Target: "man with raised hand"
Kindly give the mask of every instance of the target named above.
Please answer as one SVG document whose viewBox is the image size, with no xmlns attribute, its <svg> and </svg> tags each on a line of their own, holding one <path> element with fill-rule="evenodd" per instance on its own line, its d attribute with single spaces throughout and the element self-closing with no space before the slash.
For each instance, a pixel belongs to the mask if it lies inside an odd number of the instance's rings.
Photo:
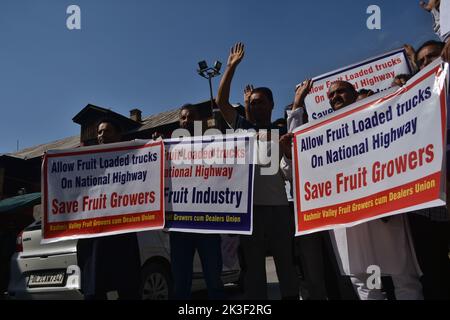
<svg viewBox="0 0 450 320">
<path fill-rule="evenodd" d="M 294 218 L 289 208 L 283 178 L 279 169 L 272 175 L 263 175 L 260 171 L 262 166 L 256 165 L 254 187 L 253 234 L 249 236 L 241 236 L 241 242 L 246 270 L 244 277 L 245 299 L 267 299 L 267 283 L 265 265 L 267 251 L 273 256 L 279 281 L 282 299 L 299 299 L 299 277 L 294 264 L 293 253 Z M 270 89 L 264 87 L 254 88 L 249 85 L 246 89 L 248 97 L 247 119 L 239 116 L 229 101 L 231 83 L 237 67 L 244 57 L 244 47 L 243 43 L 237 43 L 231 48 L 226 69 L 222 78 L 217 95 L 216 102 L 226 122 L 234 129 L 253 129 L 258 131 L 259 141 L 258 154 L 262 157 L 261 140 L 265 139 L 270 153 L 278 145 L 278 141 L 272 141 L 273 137 L 270 133 L 266 134 L 262 130 L 276 130 L 271 121 L 272 112 L 274 105 L 273 96 Z M 277 157 L 277 167 L 279 162 L 279 157 Z"/>
<path fill-rule="evenodd" d="M 441 58 L 446 62 L 450 62 L 450 23 L 449 19 L 450 15 L 450 2 L 447 0 L 442 1 L 438 0 L 429 0 L 428 2 L 420 1 L 420 6 L 431 14 L 433 18 L 433 29 L 436 34 L 440 39 L 445 46 L 442 49 Z"/>
<path fill-rule="evenodd" d="M 378 219 L 347 228 L 340 228 L 330 231 L 330 233 L 339 267 L 343 275 L 349 275 L 355 290 L 361 300 L 376 300 L 387 299 L 381 288 L 369 289 L 367 282 L 370 275 L 367 272 L 367 268 L 372 265 L 378 265 L 384 275 L 391 275 L 394 285 L 396 298 L 400 300 L 416 300 L 423 299 L 422 287 L 419 281 L 420 270 L 415 259 L 413 246 L 408 237 L 409 230 L 405 223 L 404 215 L 397 215 L 384 219 Z M 331 85 L 327 94 L 330 105 L 334 111 L 340 110 L 356 102 L 359 95 L 351 83 L 343 81 L 337 81 Z M 296 89 L 296 97 L 293 110 L 304 106 L 304 100 L 312 85 L 308 80 Z M 287 150 L 285 154 L 290 159 L 290 141 L 292 134 L 281 138 L 284 145 L 282 149 Z M 302 122 L 298 119 L 291 121 L 290 131 L 294 129 L 292 124 Z"/>
</svg>

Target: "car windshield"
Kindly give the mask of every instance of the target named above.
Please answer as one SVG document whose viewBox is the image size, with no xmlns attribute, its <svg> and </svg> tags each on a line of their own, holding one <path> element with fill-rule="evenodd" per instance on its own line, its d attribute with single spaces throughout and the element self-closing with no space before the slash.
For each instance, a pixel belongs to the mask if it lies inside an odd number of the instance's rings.
<svg viewBox="0 0 450 320">
<path fill-rule="evenodd" d="M 24 231 L 32 231 L 41 229 L 41 224 L 42 226 L 41 220 L 37 221 L 36 221 L 31 224 L 24 229 Z"/>
</svg>

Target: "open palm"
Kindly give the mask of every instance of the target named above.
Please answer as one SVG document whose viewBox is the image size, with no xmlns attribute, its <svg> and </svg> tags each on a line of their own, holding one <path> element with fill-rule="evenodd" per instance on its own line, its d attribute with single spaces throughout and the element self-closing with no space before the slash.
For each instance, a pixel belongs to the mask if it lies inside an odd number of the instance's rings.
<svg viewBox="0 0 450 320">
<path fill-rule="evenodd" d="M 239 42 L 240 43 L 236 43 L 231 49 L 231 51 L 228 60 L 228 65 L 231 66 L 235 66 L 239 64 L 243 58 L 244 56 L 244 44 Z"/>
</svg>

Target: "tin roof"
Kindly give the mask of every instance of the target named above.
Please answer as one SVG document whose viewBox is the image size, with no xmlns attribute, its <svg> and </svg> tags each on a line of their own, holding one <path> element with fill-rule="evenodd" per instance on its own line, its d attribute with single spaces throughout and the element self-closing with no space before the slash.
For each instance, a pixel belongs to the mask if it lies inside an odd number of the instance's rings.
<svg viewBox="0 0 450 320">
<path fill-rule="evenodd" d="M 26 148 L 14 153 L 6 154 L 4 155 L 22 159 L 26 160 L 29 159 L 42 156 L 47 150 L 54 149 L 66 149 L 75 148 L 80 146 L 80 139 L 78 135 L 58 140 L 48 143 Z"/>
</svg>

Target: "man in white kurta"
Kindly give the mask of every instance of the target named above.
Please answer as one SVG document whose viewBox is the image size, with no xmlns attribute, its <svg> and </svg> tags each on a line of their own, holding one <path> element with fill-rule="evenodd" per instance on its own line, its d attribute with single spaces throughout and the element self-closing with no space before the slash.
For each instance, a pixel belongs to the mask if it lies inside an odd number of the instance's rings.
<svg viewBox="0 0 450 320">
<path fill-rule="evenodd" d="M 368 268 L 372 266 L 378 267 L 382 275 L 390 275 L 393 281 L 396 298 L 400 300 L 416 300 L 423 299 L 422 288 L 420 281 L 421 271 L 418 265 L 405 215 L 396 215 L 387 218 L 375 220 L 360 224 L 353 227 L 336 229 L 330 232 L 331 239 L 342 275 L 350 276 L 354 287 L 361 300 L 386 299 L 385 295 L 381 288 L 369 278 L 372 274 Z M 332 108 L 336 111 L 356 102 L 357 92 L 349 82 L 336 82 L 330 88 L 328 95 Z M 312 81 L 306 81 L 297 88 L 293 111 L 288 118 L 288 126 L 290 133 L 297 127 L 303 124 L 304 105 L 303 100 L 312 85 Z M 281 168 L 286 175 L 292 176 L 290 160 L 284 157 L 281 162 Z"/>
</svg>

